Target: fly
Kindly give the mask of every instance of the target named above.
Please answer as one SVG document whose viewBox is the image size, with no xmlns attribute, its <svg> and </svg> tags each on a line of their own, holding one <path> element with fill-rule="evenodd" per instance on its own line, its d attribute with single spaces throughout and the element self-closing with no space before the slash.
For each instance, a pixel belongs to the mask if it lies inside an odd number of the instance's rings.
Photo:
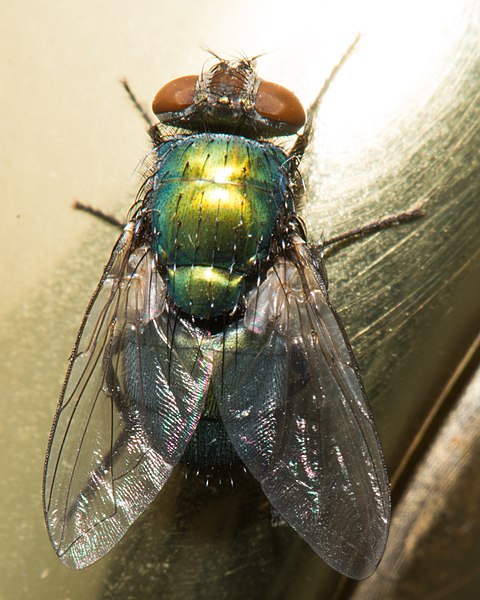
<svg viewBox="0 0 480 600">
<path fill-rule="evenodd" d="M 307 241 L 304 227 L 297 213 L 303 186 L 298 166 L 311 138 L 313 114 L 321 96 L 306 115 L 300 101 L 288 89 L 258 78 L 252 60 L 221 61 L 199 76 L 180 77 L 162 87 L 152 103 L 158 122 L 150 128 L 154 157 L 127 223 L 115 246 L 80 327 L 50 435 L 44 473 L 44 513 L 51 542 L 60 559 L 70 567 L 82 569 L 108 553 L 157 496 L 180 461 L 215 468 L 241 461 L 260 484 L 273 509 L 333 568 L 352 578 L 366 578 L 375 570 L 384 552 L 390 519 L 389 483 L 379 440 L 349 342 L 328 297 L 324 267 Z"/>
</svg>

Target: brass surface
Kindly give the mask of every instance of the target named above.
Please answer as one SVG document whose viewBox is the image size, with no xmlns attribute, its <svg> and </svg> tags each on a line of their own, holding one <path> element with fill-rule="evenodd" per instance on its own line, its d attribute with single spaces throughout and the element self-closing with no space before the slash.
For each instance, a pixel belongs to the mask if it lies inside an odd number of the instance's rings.
<svg viewBox="0 0 480 600">
<path fill-rule="evenodd" d="M 480 549 L 480 479 L 478 475 L 478 458 L 480 451 L 480 413 L 479 409 L 480 387 L 480 370 L 477 369 L 455 394 L 456 402 L 446 418 L 440 423 L 416 467 L 412 472 L 405 492 L 399 501 L 392 524 L 389 546 L 380 567 L 370 579 L 359 584 L 352 596 L 353 600 L 369 600 L 373 598 L 412 600 L 419 598 L 468 600 L 478 597 L 480 581 L 479 555 Z M 474 358 L 478 361 L 478 353 Z"/>
</svg>

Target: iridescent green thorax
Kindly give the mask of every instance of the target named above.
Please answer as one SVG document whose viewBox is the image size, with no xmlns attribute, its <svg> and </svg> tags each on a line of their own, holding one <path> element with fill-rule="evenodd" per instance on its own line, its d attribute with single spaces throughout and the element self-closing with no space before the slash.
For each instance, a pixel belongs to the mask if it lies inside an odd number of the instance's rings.
<svg viewBox="0 0 480 600">
<path fill-rule="evenodd" d="M 213 317 L 233 309 L 244 289 L 246 276 L 255 269 L 257 264 L 268 256 L 270 245 L 282 211 L 293 209 L 285 164 L 286 156 L 282 150 L 272 144 L 226 134 L 201 134 L 173 139 L 160 146 L 152 200 L 153 248 L 167 271 L 168 293 L 176 305 L 186 312 L 200 318 Z"/>
</svg>

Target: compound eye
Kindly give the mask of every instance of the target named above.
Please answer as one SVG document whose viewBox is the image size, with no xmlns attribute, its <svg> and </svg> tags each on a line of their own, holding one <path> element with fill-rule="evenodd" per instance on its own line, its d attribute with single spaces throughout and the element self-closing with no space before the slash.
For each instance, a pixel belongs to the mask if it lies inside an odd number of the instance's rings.
<svg viewBox="0 0 480 600">
<path fill-rule="evenodd" d="M 198 75 L 189 75 L 172 80 L 161 88 L 156 95 L 152 103 L 152 110 L 157 115 L 162 113 L 175 112 L 184 109 L 193 103 L 196 86 L 198 79 Z"/>
<path fill-rule="evenodd" d="M 269 120 L 287 124 L 298 129 L 304 125 L 305 121 L 305 112 L 298 98 L 291 92 L 282 86 L 271 82 L 261 81 L 257 93 L 255 103 L 255 107 L 258 113 Z"/>
</svg>

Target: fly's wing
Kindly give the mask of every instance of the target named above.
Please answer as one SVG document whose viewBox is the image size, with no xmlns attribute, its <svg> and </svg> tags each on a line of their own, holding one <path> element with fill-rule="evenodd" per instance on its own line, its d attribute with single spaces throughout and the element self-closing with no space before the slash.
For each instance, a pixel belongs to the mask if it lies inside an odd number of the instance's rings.
<svg viewBox="0 0 480 600">
<path fill-rule="evenodd" d="M 130 525 L 153 501 L 181 457 L 200 418 L 211 368 L 193 332 L 179 324 L 179 344 L 171 334 L 169 313 L 165 301 L 165 285 L 156 268 L 150 248 L 143 244 L 138 233 L 143 223 L 140 218 L 129 223 L 118 241 L 84 318 L 66 377 L 48 445 L 44 475 L 44 513 L 52 545 L 64 563 L 72 568 L 82 568 L 101 558 L 121 539 Z"/>
<path fill-rule="evenodd" d="M 341 326 L 327 299 L 326 290 L 307 248 L 300 239 L 296 239 L 294 248 L 287 257 L 278 259 L 262 284 L 249 298 L 243 325 L 249 337 L 250 353 L 239 352 L 223 375 L 223 394 L 220 408 L 226 429 L 238 455 L 259 482 L 271 503 L 282 516 L 331 567 L 356 580 L 368 577 L 376 568 L 383 554 L 388 532 L 390 513 L 389 485 L 381 448 L 352 353 Z"/>
</svg>

